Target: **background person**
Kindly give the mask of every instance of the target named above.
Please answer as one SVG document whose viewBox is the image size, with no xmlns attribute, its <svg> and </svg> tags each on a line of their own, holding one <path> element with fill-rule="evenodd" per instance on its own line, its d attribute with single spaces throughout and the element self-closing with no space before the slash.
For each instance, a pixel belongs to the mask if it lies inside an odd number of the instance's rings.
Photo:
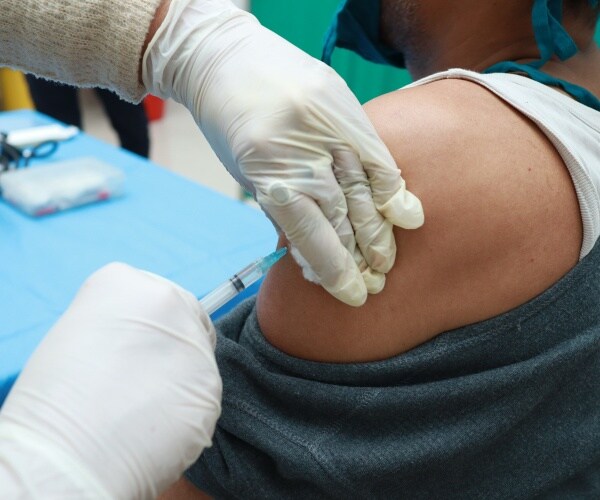
<svg viewBox="0 0 600 500">
<path fill-rule="evenodd" d="M 133 104 L 123 100 L 114 93 L 105 89 L 95 89 L 95 93 L 100 100 L 113 128 L 118 135 L 121 147 L 148 159 L 150 147 L 148 120 L 144 108 L 141 104 Z M 82 128 L 82 120 L 81 111 L 78 99 L 78 90 L 74 87 L 27 75 L 26 77 L 32 99 L 37 110 L 64 123 Z"/>
</svg>

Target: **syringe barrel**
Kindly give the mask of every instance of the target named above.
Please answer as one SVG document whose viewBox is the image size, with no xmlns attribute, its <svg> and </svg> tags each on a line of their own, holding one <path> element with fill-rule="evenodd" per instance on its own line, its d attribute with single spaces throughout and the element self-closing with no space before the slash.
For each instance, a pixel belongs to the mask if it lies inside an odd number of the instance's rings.
<svg viewBox="0 0 600 500">
<path fill-rule="evenodd" d="M 233 279 L 237 278 L 242 282 L 245 288 L 250 286 L 257 281 L 262 278 L 265 274 L 263 270 L 260 265 L 260 260 L 254 263 L 249 265 L 243 269 L 237 272 Z"/>
<path fill-rule="evenodd" d="M 229 280 L 218 287 L 205 296 L 200 301 L 201 305 L 210 316 L 213 313 L 239 293 L 231 280 Z"/>
<path fill-rule="evenodd" d="M 267 273 L 268 269 L 286 253 L 286 248 L 284 247 L 261 259 L 247 266 L 237 273 L 228 281 L 219 286 L 200 300 L 201 305 L 207 311 L 209 315 L 215 312 L 238 294 L 262 278 Z"/>
</svg>

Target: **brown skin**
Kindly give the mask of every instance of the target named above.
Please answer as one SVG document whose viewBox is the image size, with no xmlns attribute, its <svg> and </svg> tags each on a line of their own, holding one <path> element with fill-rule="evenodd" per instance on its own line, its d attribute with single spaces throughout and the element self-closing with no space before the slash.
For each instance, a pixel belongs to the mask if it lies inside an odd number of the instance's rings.
<svg viewBox="0 0 600 500">
<path fill-rule="evenodd" d="M 271 271 L 261 289 L 258 300 L 258 318 L 265 337 L 276 347 L 293 356 L 318 361 L 342 363 L 384 359 L 406 351 L 445 331 L 489 318 L 513 308 L 536 296 L 565 274 L 578 260 L 582 234 L 578 203 L 569 175 L 560 158 L 537 127 L 480 86 L 466 81 L 448 80 L 379 97 L 366 106 L 367 113 L 398 164 L 403 166 L 403 175 L 411 189 L 422 201 L 426 216 L 426 225 L 415 231 L 395 230 L 399 256 L 382 293 L 370 297 L 365 305 L 358 309 L 343 305 L 320 288 L 304 281 L 299 269 L 289 256 Z"/>
<path fill-rule="evenodd" d="M 533 1 L 515 0 L 491 0 L 484 2 L 476 0 L 462 0 L 458 2 L 449 2 L 445 0 L 381 0 L 381 15 L 382 37 L 390 46 L 404 53 L 408 69 L 415 80 L 446 69 L 458 67 L 480 72 L 498 62 L 506 60 L 524 62 L 539 58 L 539 52 L 534 36 L 530 15 Z M 563 24 L 579 48 L 579 53 L 566 61 L 551 61 L 542 70 L 559 77 L 569 75 L 574 79 L 582 80 L 597 74 L 599 51 L 593 40 L 595 24 L 589 21 L 595 17 L 585 1 L 577 2 L 565 0 Z M 592 79 L 592 91 L 597 82 Z"/>
<path fill-rule="evenodd" d="M 274 346 L 293 356 L 310 360 L 340 363 L 375 360 L 401 354 L 447 330 L 489 318 L 524 303 L 552 285 L 577 263 L 582 239 L 581 215 L 571 179 L 558 153 L 536 126 L 488 91 L 474 83 L 457 80 L 445 80 L 412 89 L 402 90 L 377 98 L 364 108 L 394 157 L 411 191 L 422 199 L 426 217 L 425 225 L 416 231 L 395 230 L 399 254 L 382 293 L 370 297 L 364 306 L 357 309 L 341 304 L 317 286 L 307 282 L 289 254 L 274 267 L 263 284 L 258 299 L 258 318 L 264 335 Z M 501 60 L 531 60 L 538 56 L 529 16 L 532 3 L 521 0 L 460 0 L 382 0 L 383 34 L 405 54 L 414 79 L 455 66 L 479 71 Z M 565 24 L 582 51 L 567 62 L 550 61 L 544 69 L 549 73 L 585 87 L 600 97 L 600 53 L 592 42 L 593 32 L 587 8 L 565 11 Z M 196 498 L 188 491 L 163 498 Z"/>
<path fill-rule="evenodd" d="M 293 356 L 317 361 L 343 363 L 378 360 L 400 354 L 448 330 L 498 315 L 526 302 L 548 288 L 577 263 L 582 237 L 581 217 L 572 182 L 559 155 L 535 125 L 482 87 L 466 81 L 447 80 L 412 89 L 402 90 L 377 98 L 364 108 L 401 169 L 410 189 L 422 200 L 426 217 L 425 226 L 415 231 L 395 230 L 399 254 L 382 293 L 370 297 L 364 307 L 356 309 L 341 304 L 315 285 L 305 282 L 291 257 L 284 258 L 267 277 L 258 298 L 258 317 L 263 333 L 274 346 Z M 455 66 L 480 71 L 498 61 L 534 59 L 538 53 L 529 17 L 531 4 L 518 0 L 497 2 L 429 0 L 382 0 L 383 36 L 400 51 L 407 47 L 407 64 L 417 78 Z M 564 77 L 600 95 L 600 85 L 595 77 L 600 71 L 599 51 L 592 42 L 593 30 L 586 18 L 566 11 L 565 24 L 583 51 L 566 62 L 552 61 L 545 66 L 549 73 Z"/>
</svg>

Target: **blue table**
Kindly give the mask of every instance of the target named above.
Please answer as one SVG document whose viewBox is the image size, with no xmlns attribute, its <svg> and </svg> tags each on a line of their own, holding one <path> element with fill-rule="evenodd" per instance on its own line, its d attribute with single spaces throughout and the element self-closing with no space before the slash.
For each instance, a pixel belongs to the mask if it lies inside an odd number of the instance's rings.
<svg viewBox="0 0 600 500">
<path fill-rule="evenodd" d="M 28 217 L 0 200 L 0 405 L 33 350 L 67 306 L 86 277 L 106 263 L 120 261 L 165 276 L 201 297 L 248 263 L 273 251 L 276 243 L 276 234 L 270 223 L 260 211 L 184 179 L 137 156 L 82 134 L 62 145 L 48 161 L 59 161 L 85 156 L 93 156 L 121 169 L 126 175 L 126 193 L 123 197 L 39 218 Z M 0 131 L 8 131 L 54 122 L 49 118 L 32 111 L 0 113 Z"/>
</svg>

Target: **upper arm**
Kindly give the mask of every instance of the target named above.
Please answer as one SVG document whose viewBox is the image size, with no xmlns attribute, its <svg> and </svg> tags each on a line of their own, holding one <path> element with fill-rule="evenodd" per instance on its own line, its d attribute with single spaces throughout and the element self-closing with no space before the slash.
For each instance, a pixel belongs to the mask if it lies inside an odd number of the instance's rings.
<svg viewBox="0 0 600 500">
<path fill-rule="evenodd" d="M 171 486 L 158 497 L 158 500 L 212 500 L 212 497 L 200 490 L 186 478 L 183 477 Z"/>
<path fill-rule="evenodd" d="M 366 305 L 357 309 L 339 303 L 320 288 L 304 281 L 291 258 L 271 272 L 263 286 L 258 304 L 259 321 L 266 338 L 277 347 L 294 356 L 323 361 L 345 362 L 383 359 L 407 350 L 444 331 L 489 318 L 522 304 L 550 286 L 576 264 L 581 246 L 582 230 L 578 203 L 570 177 L 558 153 L 534 124 L 486 90 L 473 83 L 456 80 L 446 80 L 383 96 L 368 104 L 366 110 L 376 129 L 392 153 L 411 191 L 421 198 L 425 213 L 425 226 L 413 231 L 396 230 L 397 259 L 383 292 L 369 298 Z"/>
</svg>

